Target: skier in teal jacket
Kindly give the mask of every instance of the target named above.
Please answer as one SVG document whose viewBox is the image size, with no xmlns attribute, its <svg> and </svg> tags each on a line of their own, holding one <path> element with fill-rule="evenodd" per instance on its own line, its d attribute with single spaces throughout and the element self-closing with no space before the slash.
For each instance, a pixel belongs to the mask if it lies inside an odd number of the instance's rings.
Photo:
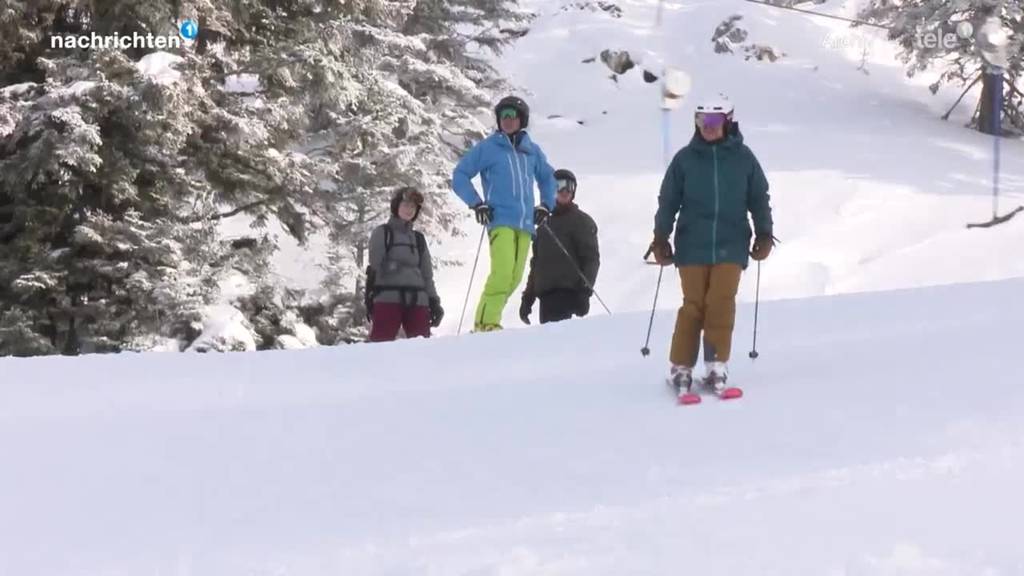
<svg viewBox="0 0 1024 576">
<path fill-rule="evenodd" d="M 751 258 L 762 260 L 768 256 L 774 244 L 773 225 L 768 182 L 757 158 L 745 144 L 730 102 L 724 98 L 701 102 L 695 112 L 696 129 L 690 143 L 675 155 L 666 172 L 660 191 L 651 250 L 659 264 L 677 266 L 685 299 L 678 312 L 670 355 L 672 383 L 684 393 L 689 391 L 703 333 L 704 361 L 706 372 L 704 383 L 718 393 L 725 389 L 740 276 Z M 748 221 L 748 213 L 753 221 L 753 232 Z M 674 241 L 668 242 L 674 226 Z"/>
</svg>

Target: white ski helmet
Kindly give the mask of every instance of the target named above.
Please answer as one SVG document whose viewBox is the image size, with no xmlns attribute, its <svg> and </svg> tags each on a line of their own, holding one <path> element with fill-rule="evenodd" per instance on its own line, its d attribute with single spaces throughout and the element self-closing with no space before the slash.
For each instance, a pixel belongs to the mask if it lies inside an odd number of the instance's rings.
<svg viewBox="0 0 1024 576">
<path fill-rule="evenodd" d="M 722 113 L 726 115 L 727 119 L 732 120 L 734 111 L 734 105 L 723 95 L 719 94 L 718 96 L 699 100 L 696 106 L 695 113 Z"/>
</svg>

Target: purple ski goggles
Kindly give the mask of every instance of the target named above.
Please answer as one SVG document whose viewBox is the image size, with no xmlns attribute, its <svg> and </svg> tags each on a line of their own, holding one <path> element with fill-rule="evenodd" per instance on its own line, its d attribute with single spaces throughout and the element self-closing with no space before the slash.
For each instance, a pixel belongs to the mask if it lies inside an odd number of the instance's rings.
<svg viewBox="0 0 1024 576">
<path fill-rule="evenodd" d="M 727 117 L 725 113 L 710 113 L 700 112 L 695 114 L 695 123 L 698 127 L 709 128 L 714 128 L 725 124 Z"/>
</svg>

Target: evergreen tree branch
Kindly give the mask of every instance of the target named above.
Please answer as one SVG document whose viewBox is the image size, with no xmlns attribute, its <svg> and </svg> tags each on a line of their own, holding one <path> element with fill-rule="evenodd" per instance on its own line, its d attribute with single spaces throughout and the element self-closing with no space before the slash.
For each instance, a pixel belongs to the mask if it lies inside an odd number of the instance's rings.
<svg viewBox="0 0 1024 576">
<path fill-rule="evenodd" d="M 953 105 L 942 117 L 943 120 L 948 120 L 952 112 L 959 104 L 966 95 L 976 84 L 982 80 L 983 75 L 979 73 L 971 83 L 967 87 Z"/>
<path fill-rule="evenodd" d="M 1014 82 L 1010 81 L 1005 83 L 1011 92 L 1012 93 L 1017 95 L 1024 99 L 1024 94 L 1016 87 Z"/>
<path fill-rule="evenodd" d="M 227 212 L 216 214 L 195 220 L 196 221 L 207 220 L 214 221 L 229 218 L 252 209 L 267 204 L 268 199 L 264 198 L 238 207 Z"/>
</svg>

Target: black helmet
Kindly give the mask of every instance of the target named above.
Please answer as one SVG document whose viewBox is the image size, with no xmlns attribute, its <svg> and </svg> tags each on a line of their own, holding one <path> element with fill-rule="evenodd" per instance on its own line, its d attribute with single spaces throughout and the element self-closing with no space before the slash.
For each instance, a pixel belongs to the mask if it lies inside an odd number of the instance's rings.
<svg viewBox="0 0 1024 576">
<path fill-rule="evenodd" d="M 556 181 L 565 180 L 568 182 L 568 188 L 573 199 L 575 198 L 577 186 L 577 180 L 574 174 L 569 169 L 559 169 L 554 172 L 554 177 Z"/>
<path fill-rule="evenodd" d="M 522 130 L 527 128 L 529 121 L 529 108 L 525 101 L 515 96 L 506 96 L 500 100 L 494 109 L 496 121 L 500 130 L 500 110 L 507 108 L 512 108 L 516 110 L 521 121 L 520 128 Z"/>
<path fill-rule="evenodd" d="M 391 215 L 397 218 L 399 206 L 403 200 L 409 200 L 415 203 L 417 207 L 417 211 L 411 220 L 415 221 L 419 214 L 425 199 L 422 194 L 414 188 L 409 186 L 405 186 L 396 190 L 391 199 L 390 206 Z"/>
</svg>

